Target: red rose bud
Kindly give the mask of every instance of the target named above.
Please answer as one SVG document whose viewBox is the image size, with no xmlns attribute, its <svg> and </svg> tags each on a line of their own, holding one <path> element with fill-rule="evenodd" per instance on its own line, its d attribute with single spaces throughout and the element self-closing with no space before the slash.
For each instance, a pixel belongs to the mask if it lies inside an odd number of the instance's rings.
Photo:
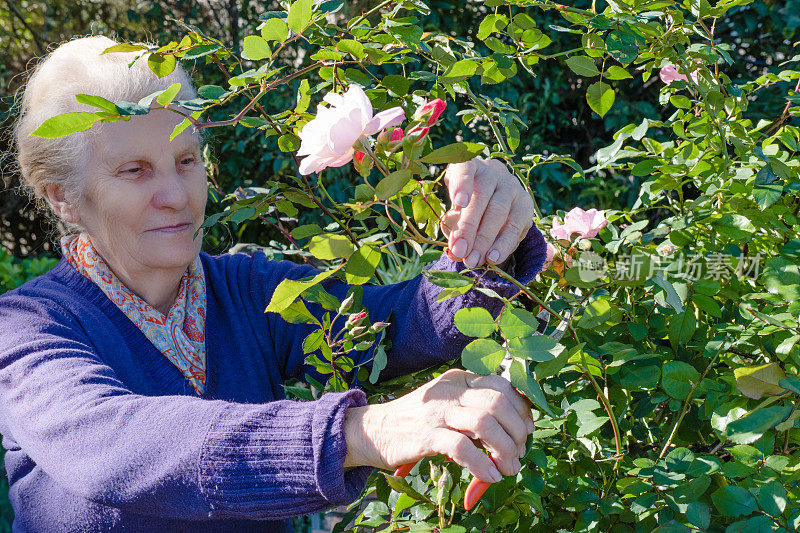
<svg viewBox="0 0 800 533">
<path fill-rule="evenodd" d="M 391 136 L 390 141 L 401 141 L 404 135 L 403 129 L 399 128 L 395 128 L 392 132 Z"/>
<path fill-rule="evenodd" d="M 353 162 L 354 167 L 357 172 L 364 177 L 368 176 L 372 168 L 374 163 L 371 157 L 367 157 L 365 153 L 357 151 L 354 155 Z"/>
<path fill-rule="evenodd" d="M 419 145 L 423 142 L 429 131 L 430 127 L 425 127 L 423 128 L 416 128 L 410 131 L 407 137 L 412 144 Z"/>
<path fill-rule="evenodd" d="M 365 319 L 367 315 L 367 311 L 363 311 L 358 313 L 350 315 L 347 321 L 346 326 L 350 328 L 358 325 Z"/>
<path fill-rule="evenodd" d="M 364 158 L 366 154 L 364 152 L 356 151 L 354 156 L 354 160 L 359 164 L 362 163 Z"/>
<path fill-rule="evenodd" d="M 421 106 L 416 110 L 413 118 L 416 120 L 420 120 L 425 119 L 428 125 L 432 125 L 444 111 L 447 105 L 445 101 L 438 98 Z"/>
</svg>

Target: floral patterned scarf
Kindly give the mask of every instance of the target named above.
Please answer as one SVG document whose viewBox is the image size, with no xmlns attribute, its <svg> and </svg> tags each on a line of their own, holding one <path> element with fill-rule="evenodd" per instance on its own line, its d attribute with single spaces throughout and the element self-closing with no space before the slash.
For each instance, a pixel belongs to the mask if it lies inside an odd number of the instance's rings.
<svg viewBox="0 0 800 533">
<path fill-rule="evenodd" d="M 165 316 L 127 288 L 122 283 L 96 251 L 87 233 L 61 237 L 62 254 L 73 267 L 100 287 L 105 294 L 182 373 L 200 396 L 204 393 L 206 381 L 205 323 L 206 315 L 206 291 L 204 274 L 200 258 L 195 258 L 181 279 L 177 299 Z"/>
</svg>

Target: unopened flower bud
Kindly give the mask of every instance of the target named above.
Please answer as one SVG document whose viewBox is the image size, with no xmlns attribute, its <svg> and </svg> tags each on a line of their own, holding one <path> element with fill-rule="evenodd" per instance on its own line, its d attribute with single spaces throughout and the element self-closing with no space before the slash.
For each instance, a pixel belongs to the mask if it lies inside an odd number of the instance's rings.
<svg viewBox="0 0 800 533">
<path fill-rule="evenodd" d="M 367 327 L 365 326 L 355 326 L 350 332 L 353 338 L 360 336 L 362 334 L 367 331 Z"/>
<path fill-rule="evenodd" d="M 416 120 L 425 120 L 428 125 L 434 124 L 446 107 L 446 102 L 437 98 L 419 107 L 415 112 L 413 118 Z"/>
<path fill-rule="evenodd" d="M 377 333 L 382 331 L 388 327 L 389 323 L 385 322 L 376 322 L 370 327 L 370 331 L 374 333 Z"/>
<path fill-rule="evenodd" d="M 363 311 L 349 316 L 346 325 L 347 329 L 351 329 L 356 326 L 357 326 L 365 319 L 367 315 L 367 311 Z"/>
<path fill-rule="evenodd" d="M 346 313 L 352 306 L 354 302 L 354 293 L 352 293 L 342 301 L 338 311 L 341 315 L 342 314 Z"/>
</svg>

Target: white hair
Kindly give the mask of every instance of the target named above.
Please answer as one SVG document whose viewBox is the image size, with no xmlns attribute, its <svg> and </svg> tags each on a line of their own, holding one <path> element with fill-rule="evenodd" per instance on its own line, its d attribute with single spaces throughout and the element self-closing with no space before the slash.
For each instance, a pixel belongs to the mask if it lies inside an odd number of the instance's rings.
<svg viewBox="0 0 800 533">
<path fill-rule="evenodd" d="M 182 84 L 176 99 L 185 100 L 195 98 L 197 94 L 190 76 L 179 66 L 169 75 L 159 79 L 148 67 L 146 55 L 129 66 L 142 51 L 101 54 L 104 50 L 119 43 L 103 35 L 76 39 L 61 44 L 38 63 L 25 85 L 14 130 L 17 155 L 22 187 L 39 207 L 47 211 L 49 206 L 45 190 L 48 185 L 57 184 L 61 186 L 66 198 L 74 202 L 80 202 L 83 189 L 83 169 L 91 156 L 91 139 L 97 135 L 98 127 L 55 139 L 48 139 L 29 135 L 47 119 L 68 112 L 87 111 L 96 112 L 97 108 L 76 102 L 77 94 L 100 96 L 112 102 L 128 101 L 135 102 L 157 91 L 163 90 L 175 83 Z M 76 231 L 79 227 L 67 225 L 67 232 Z"/>
</svg>

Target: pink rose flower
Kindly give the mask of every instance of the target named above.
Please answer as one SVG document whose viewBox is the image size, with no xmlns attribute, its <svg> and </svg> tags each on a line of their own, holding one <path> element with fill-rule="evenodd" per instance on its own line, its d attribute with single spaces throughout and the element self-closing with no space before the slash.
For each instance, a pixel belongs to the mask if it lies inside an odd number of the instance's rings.
<svg viewBox="0 0 800 533">
<path fill-rule="evenodd" d="M 682 81 L 688 81 L 686 75 L 680 73 L 674 65 L 670 64 L 662 68 L 659 73 L 659 76 L 663 83 L 669 85 L 675 81 L 681 80 Z M 691 76 L 694 82 L 697 83 L 698 75 L 696 71 L 691 73 Z"/>
<path fill-rule="evenodd" d="M 583 238 L 594 238 L 598 233 L 608 222 L 603 211 L 592 209 L 585 211 L 579 207 L 575 207 L 566 214 L 563 225 L 556 217 L 554 220 L 550 232 L 551 236 L 556 239 L 569 241 L 573 233 L 577 233 Z"/>
<path fill-rule="evenodd" d="M 552 264 L 553 260 L 557 253 L 557 250 L 555 246 L 549 242 L 546 242 L 546 257 L 542 269 L 544 272 Z"/>
<path fill-rule="evenodd" d="M 352 85 L 344 95 L 329 93 L 322 99 L 331 105 L 327 107 L 320 104 L 315 118 L 307 123 L 298 134 L 301 140 L 301 146 L 296 155 L 305 157 L 301 162 L 299 171 L 303 175 L 318 172 L 328 167 L 341 167 L 353 159 L 355 151 L 354 146 L 362 137 L 374 135 L 385 128 L 399 124 L 405 117 L 402 107 L 396 107 L 379 113 L 373 116 L 373 110 L 369 99 L 360 87 Z"/>
</svg>

